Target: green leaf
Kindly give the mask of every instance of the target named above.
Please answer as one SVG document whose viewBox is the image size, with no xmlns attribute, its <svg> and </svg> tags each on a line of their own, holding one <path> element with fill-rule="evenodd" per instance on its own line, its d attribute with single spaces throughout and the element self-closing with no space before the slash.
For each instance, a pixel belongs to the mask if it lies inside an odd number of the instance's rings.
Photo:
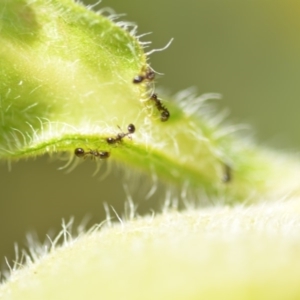
<svg viewBox="0 0 300 300">
<path fill-rule="evenodd" d="M 1 12 L 1 42 L 0 59 L 1 71 L 0 75 L 1 85 L 1 123 L 0 140 L 3 158 L 22 158 L 47 152 L 72 150 L 79 145 L 91 147 L 95 144 L 108 148 L 101 136 L 110 134 L 117 129 L 117 125 L 124 125 L 136 120 L 136 114 L 140 109 L 141 87 L 131 84 L 133 76 L 138 73 L 145 64 L 145 57 L 138 41 L 127 32 L 107 19 L 70 0 L 58 1 L 24 1 L 6 0 Z"/>
</svg>

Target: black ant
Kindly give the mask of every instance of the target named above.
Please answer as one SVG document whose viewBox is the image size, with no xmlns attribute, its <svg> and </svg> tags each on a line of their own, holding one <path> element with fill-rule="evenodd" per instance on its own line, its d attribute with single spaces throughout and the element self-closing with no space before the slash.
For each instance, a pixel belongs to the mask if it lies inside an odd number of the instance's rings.
<svg viewBox="0 0 300 300">
<path fill-rule="evenodd" d="M 153 93 L 150 98 L 152 100 L 155 102 L 155 105 L 158 110 L 159 111 L 161 112 L 161 116 L 160 118 L 162 122 L 164 122 L 168 120 L 170 116 L 170 114 L 167 108 L 162 105 L 161 100 L 159 100 L 157 94 Z"/>
<path fill-rule="evenodd" d="M 155 77 L 155 75 L 154 71 L 149 68 L 143 73 L 145 74 L 140 74 L 134 77 L 133 79 L 133 83 L 136 84 L 142 83 L 144 80 L 151 81 L 153 81 Z"/>
<path fill-rule="evenodd" d="M 126 133 L 120 132 L 122 133 L 118 133 L 116 137 L 109 137 L 105 140 L 110 144 L 114 144 L 118 142 L 121 142 L 123 138 L 129 135 L 134 133 L 135 131 L 135 126 L 133 124 L 129 124 L 127 128 L 128 132 Z"/>
<path fill-rule="evenodd" d="M 100 159 L 106 159 L 110 156 L 110 152 L 104 151 L 92 150 L 86 151 L 82 148 L 76 148 L 74 152 L 74 153 L 76 156 L 81 158 L 82 157 L 86 158 L 89 155 L 91 155 L 91 158 L 96 158 L 98 157 Z"/>
<path fill-rule="evenodd" d="M 227 183 L 231 181 L 232 179 L 232 171 L 231 167 L 227 164 L 224 164 L 224 172 L 222 180 L 225 183 Z"/>
</svg>

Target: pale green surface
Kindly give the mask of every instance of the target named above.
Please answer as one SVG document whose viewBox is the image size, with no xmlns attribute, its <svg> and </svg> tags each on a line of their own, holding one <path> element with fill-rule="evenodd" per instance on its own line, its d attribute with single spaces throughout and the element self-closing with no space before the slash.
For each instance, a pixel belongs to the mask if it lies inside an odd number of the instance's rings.
<svg viewBox="0 0 300 300">
<path fill-rule="evenodd" d="M 67 299 L 166 299 L 261 299 L 265 300 L 296 299 L 300 298 L 300 244 L 299 240 L 300 216 L 299 197 L 285 202 L 264 203 L 248 207 L 239 206 L 234 208 L 220 207 L 182 212 L 167 212 L 160 216 L 151 217 L 125 222 L 72 240 L 68 236 L 64 246 L 44 256 L 34 264 L 13 273 L 10 281 L 0 287 L 0 296 L 2 300 Z"/>
</svg>

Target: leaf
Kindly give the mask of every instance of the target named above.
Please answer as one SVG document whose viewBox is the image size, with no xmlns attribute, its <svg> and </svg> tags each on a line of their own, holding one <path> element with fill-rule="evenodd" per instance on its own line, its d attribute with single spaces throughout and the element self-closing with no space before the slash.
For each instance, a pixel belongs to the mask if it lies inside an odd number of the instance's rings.
<svg viewBox="0 0 300 300">
<path fill-rule="evenodd" d="M 143 50 L 143 43 L 135 36 L 137 28 L 126 22 L 113 23 L 114 16 L 106 17 L 70 0 L 55 1 L 35 0 L 5 0 L 0 9 L 0 111 L 0 157 L 4 160 L 16 160 L 44 154 L 69 153 L 70 164 L 84 160 L 73 155 L 76 148 L 85 155 L 96 159 L 109 157 L 108 161 L 115 161 L 132 170 L 139 170 L 171 184 L 180 189 L 183 201 L 189 193 L 196 202 L 218 201 L 232 202 L 252 199 L 270 193 L 284 194 L 300 189 L 296 179 L 300 172 L 294 168 L 294 161 L 265 150 L 259 150 L 248 141 L 232 134 L 239 127 L 223 124 L 221 114 L 217 114 L 206 100 L 220 96 L 212 94 L 198 97 L 193 90 L 187 90 L 167 99 L 153 96 L 154 84 L 151 78 L 153 74 Z M 128 133 L 128 124 L 133 124 L 136 129 L 133 135 Z M 284 181 L 281 172 L 283 165 L 286 171 Z M 115 139 L 116 143 L 109 143 L 107 139 Z"/>
</svg>

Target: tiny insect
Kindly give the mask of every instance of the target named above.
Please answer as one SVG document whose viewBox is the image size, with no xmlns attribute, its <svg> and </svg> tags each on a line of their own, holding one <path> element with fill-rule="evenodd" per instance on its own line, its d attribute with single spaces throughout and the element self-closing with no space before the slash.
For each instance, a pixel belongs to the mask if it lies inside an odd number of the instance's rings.
<svg viewBox="0 0 300 300">
<path fill-rule="evenodd" d="M 122 132 L 117 134 L 117 136 L 115 137 L 109 137 L 105 140 L 110 144 L 114 144 L 118 142 L 121 142 L 123 138 L 132 134 L 135 132 L 135 126 L 133 124 L 129 124 L 127 128 L 127 133 Z"/>
<path fill-rule="evenodd" d="M 232 179 L 232 171 L 231 167 L 227 164 L 224 164 L 224 171 L 222 181 L 225 183 L 227 183 L 231 181 Z"/>
<path fill-rule="evenodd" d="M 142 83 L 142 82 L 146 80 L 149 81 L 153 81 L 155 77 L 155 75 L 154 71 L 149 68 L 144 72 L 142 72 L 142 73 L 138 75 L 133 78 L 133 83 L 136 84 Z"/>
<path fill-rule="evenodd" d="M 159 111 L 161 112 L 161 116 L 160 118 L 162 122 L 164 122 L 168 120 L 170 116 L 170 114 L 168 110 L 165 106 L 162 105 L 161 100 L 159 100 L 157 94 L 153 93 L 150 98 L 152 100 L 155 102 L 155 105 L 158 110 Z"/>
<path fill-rule="evenodd" d="M 133 78 L 133 83 L 136 84 L 142 83 L 144 81 L 145 77 L 140 75 L 138 75 Z"/>
<path fill-rule="evenodd" d="M 102 159 L 106 159 L 110 156 L 110 152 L 105 151 L 91 150 L 86 151 L 82 148 L 76 148 L 74 152 L 75 155 L 80 158 L 82 157 L 85 158 L 89 155 L 91 156 L 91 159 L 96 158 Z"/>
</svg>

